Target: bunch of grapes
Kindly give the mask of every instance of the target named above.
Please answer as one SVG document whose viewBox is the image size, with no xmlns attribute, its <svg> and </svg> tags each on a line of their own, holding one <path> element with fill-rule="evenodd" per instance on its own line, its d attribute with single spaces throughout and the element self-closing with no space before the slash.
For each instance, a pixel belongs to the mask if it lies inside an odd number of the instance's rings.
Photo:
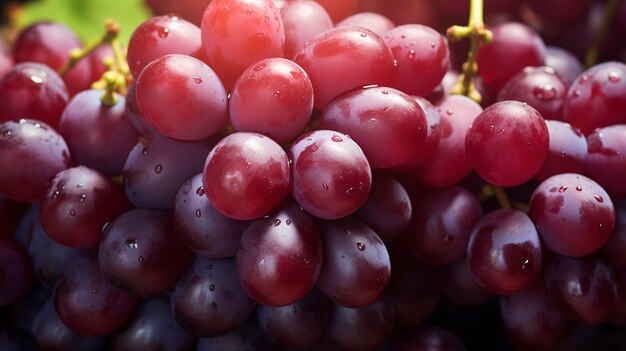
<svg viewBox="0 0 626 351">
<path fill-rule="evenodd" d="M 60 22 L 37 22 L 25 28 L 0 54 L 0 350 L 55 350 L 613 350 L 626 348 L 626 231 L 626 45 L 618 36 L 626 32 L 626 1 L 579 1 L 461 0 L 341 0 L 149 0 L 155 15 L 136 28 L 126 46 L 119 42 L 116 22 L 107 22 L 105 35 L 97 43 L 84 45 L 73 31 Z"/>
</svg>

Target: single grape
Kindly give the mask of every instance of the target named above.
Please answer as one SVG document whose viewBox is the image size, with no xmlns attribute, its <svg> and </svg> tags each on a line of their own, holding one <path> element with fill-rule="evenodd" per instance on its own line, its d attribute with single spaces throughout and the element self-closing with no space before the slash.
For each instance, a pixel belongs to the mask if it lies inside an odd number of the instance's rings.
<svg viewBox="0 0 626 351">
<path fill-rule="evenodd" d="M 400 165 L 411 160 L 413 153 L 423 146 L 427 132 L 427 124 L 424 112 L 414 98 L 396 89 L 384 87 L 366 87 L 357 89 L 344 94 L 330 102 L 323 111 L 319 128 L 338 131 L 349 135 L 363 150 L 372 168 L 388 168 Z"/>
<path fill-rule="evenodd" d="M 46 190 L 47 182 L 53 178 L 57 173 L 71 166 L 70 152 L 67 145 L 62 136 L 55 130 L 44 122 L 28 119 L 21 119 L 4 122 L 0 124 L 0 193 L 8 198 L 23 202 L 38 203 Z"/>
<path fill-rule="evenodd" d="M 343 93 L 355 88 L 368 85 L 376 85 L 385 86 L 389 81 L 394 70 L 394 58 L 390 49 L 380 36 L 366 29 L 358 27 L 338 27 L 322 33 L 306 43 L 296 54 L 293 60 L 307 72 L 311 80 L 314 91 L 314 104 L 316 108 L 323 109 L 330 101 Z"/>
<path fill-rule="evenodd" d="M 191 258 L 191 253 L 181 241 L 171 223 L 167 212 L 159 210 L 137 209 L 132 209 L 120 215 L 107 226 L 98 249 L 98 262 L 103 275 L 112 285 L 138 296 L 143 297 L 158 293 L 172 287 L 178 280 L 186 268 Z"/>
<path fill-rule="evenodd" d="M 519 185 L 533 178 L 539 171 L 544 163 L 549 151 L 549 138 L 548 129 L 545 121 L 537 111 L 529 105 L 516 101 L 501 101 L 485 109 L 474 121 L 467 133 L 466 140 L 467 153 L 477 173 L 488 182 L 501 186 L 514 186 Z"/>
<path fill-rule="evenodd" d="M 283 24 L 278 10 L 272 0 L 212 0 L 209 4 L 204 13 L 201 26 L 202 47 L 212 67 L 219 76 L 227 90 L 231 90 L 239 75 L 250 65 L 263 59 L 271 57 L 284 57 L 285 34 Z"/>
<path fill-rule="evenodd" d="M 626 182 L 624 182 L 626 175 L 626 162 L 623 157 L 626 153 L 626 124 L 620 124 L 597 129 L 587 137 L 588 150 L 586 174 L 591 178 L 597 182 L 613 197 L 622 198 L 626 197 Z"/>
<path fill-rule="evenodd" d="M 312 217 L 294 203 L 289 200 L 274 213 L 268 217 L 253 221 L 243 234 L 237 254 L 237 272 L 242 286 L 249 296 L 258 303 L 274 307 L 278 307 L 292 304 L 301 299 L 313 288 L 319 276 L 322 263 L 322 244 L 319 232 Z"/>
<path fill-rule="evenodd" d="M 333 28 L 333 23 L 328 13 L 319 2 L 312 0 L 301 0 L 299 1 L 286 1 L 280 9 L 280 13 L 284 28 L 285 34 L 284 56 L 289 59 L 293 58 L 296 53 L 310 40 L 322 33 Z"/>
<path fill-rule="evenodd" d="M 540 170 L 533 178 L 542 181 L 551 176 L 563 173 L 577 173 L 582 174 L 586 172 L 588 148 L 587 141 L 578 128 L 574 127 L 567 123 L 553 120 L 547 120 L 546 124 L 548 128 L 549 140 L 549 150 L 544 164 Z"/>
<path fill-rule="evenodd" d="M 289 151 L 289 158 L 291 162 L 292 193 L 295 200 L 307 211 L 317 217 L 327 219 L 335 219 L 347 216 L 357 210 L 365 201 L 370 191 L 372 179 L 369 162 L 358 144 L 345 134 L 329 130 L 315 130 L 299 137 L 292 145 Z"/>
<path fill-rule="evenodd" d="M 543 251 L 537 230 L 529 217 L 523 212 L 517 210 L 504 208 L 489 213 L 479 220 L 473 228 L 470 237 L 467 250 L 471 270 L 478 282 L 487 289 L 497 294 L 508 295 L 515 293 L 531 286 L 539 276 L 542 268 Z"/>
<path fill-rule="evenodd" d="M 360 221 L 350 217 L 335 221 L 326 221 L 321 223 L 322 242 L 324 255 L 320 274 L 317 283 L 318 288 L 335 303 L 347 307 L 355 308 L 369 305 L 381 298 L 390 282 L 391 264 L 388 251 L 384 244 L 374 231 Z"/>
<path fill-rule="evenodd" d="M 219 141 L 207 156 L 203 172 L 203 184 L 206 195 L 215 209 L 227 217 L 240 220 L 248 220 L 263 217 L 278 208 L 288 195 L 290 187 L 289 160 L 284 150 L 270 138 L 258 133 L 246 132 L 238 132 L 230 135 Z"/>
<path fill-rule="evenodd" d="M 26 250 L 15 241 L 10 239 L 0 238 L 0 307 L 10 305 L 26 295 L 34 285 L 35 281 L 32 269 L 31 261 Z"/>
<path fill-rule="evenodd" d="M 244 323 L 255 307 L 254 303 L 242 288 L 237 279 L 235 259 L 231 258 L 221 259 L 210 259 L 197 256 L 179 281 L 172 296 L 171 305 L 175 318 L 188 332 L 201 337 L 212 337 L 227 334 Z"/>
<path fill-rule="evenodd" d="M 160 57 L 152 61 L 145 66 L 138 77 L 135 90 L 136 99 L 143 116 L 148 123 L 163 135 L 180 140 L 199 140 L 208 138 L 216 134 L 225 124 L 228 118 L 227 101 L 227 94 L 221 81 L 212 68 L 200 60 L 191 56 L 178 54 L 168 54 Z"/>
<path fill-rule="evenodd" d="M 307 74 L 302 68 L 292 61 L 281 58 L 268 58 L 253 64 L 244 71 L 236 82 L 230 95 L 229 102 L 229 114 L 231 123 L 236 131 L 258 132 L 267 135 L 280 144 L 287 143 L 299 136 L 309 121 L 313 108 L 313 87 Z"/>
<path fill-rule="evenodd" d="M 613 230 L 615 223 L 615 210 L 611 199 L 601 186 L 590 178 L 574 173 L 566 173 L 553 176 L 543 181 L 533 192 L 529 205 L 529 214 L 536 225 L 539 233 L 548 248 L 558 254 L 577 257 L 589 255 L 599 250 L 608 240 Z"/>
</svg>

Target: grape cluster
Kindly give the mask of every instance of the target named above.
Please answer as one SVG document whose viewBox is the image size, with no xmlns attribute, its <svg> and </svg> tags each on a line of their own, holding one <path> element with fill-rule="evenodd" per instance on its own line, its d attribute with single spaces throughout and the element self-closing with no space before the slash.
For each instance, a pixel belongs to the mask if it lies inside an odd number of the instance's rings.
<svg viewBox="0 0 626 351">
<path fill-rule="evenodd" d="M 561 0 L 486 0 L 484 6 L 485 28 L 478 28 L 483 41 L 454 41 L 469 13 L 468 1 L 380 0 L 146 0 L 155 15 L 136 28 L 125 48 L 115 39 L 116 27 L 109 22 L 104 40 L 84 47 L 78 36 L 61 22 L 39 22 L 25 27 L 0 55 L 0 350 L 38 350 L 612 350 L 625 348 L 626 300 L 626 47 L 618 34 L 626 32 L 626 2 L 585 0 L 566 5 Z"/>
</svg>

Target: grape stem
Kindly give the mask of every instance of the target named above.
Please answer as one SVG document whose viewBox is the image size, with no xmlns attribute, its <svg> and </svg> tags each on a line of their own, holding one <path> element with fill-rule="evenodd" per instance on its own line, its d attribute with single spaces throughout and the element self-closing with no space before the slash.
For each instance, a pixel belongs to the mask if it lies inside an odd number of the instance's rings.
<svg viewBox="0 0 626 351">
<path fill-rule="evenodd" d="M 69 56 L 69 61 L 56 72 L 61 76 L 67 74 L 75 65 L 101 45 L 106 44 L 111 44 L 117 37 L 119 33 L 119 25 L 115 22 L 111 20 L 107 20 L 105 24 L 106 31 L 102 38 L 95 42 L 88 45 L 81 49 L 74 49 L 70 51 Z"/>
<path fill-rule="evenodd" d="M 596 33 L 592 43 L 585 56 L 584 61 L 585 66 L 588 68 L 596 64 L 598 60 L 602 47 L 607 37 L 616 14 L 622 0 L 609 0 L 606 4 L 604 9 L 602 22 Z"/>
<path fill-rule="evenodd" d="M 462 26 L 456 25 L 452 26 L 447 29 L 447 36 L 450 41 L 458 41 L 469 36 L 471 43 L 470 49 L 467 59 L 462 66 L 462 71 L 458 80 L 451 90 L 451 94 L 458 94 L 467 96 L 480 104 L 482 98 L 475 86 L 474 82 L 474 78 L 478 71 L 478 66 L 476 62 L 478 50 L 481 42 L 490 43 L 493 38 L 492 32 L 486 28 L 483 19 L 483 0 L 470 0 L 470 12 L 468 26 Z"/>
</svg>

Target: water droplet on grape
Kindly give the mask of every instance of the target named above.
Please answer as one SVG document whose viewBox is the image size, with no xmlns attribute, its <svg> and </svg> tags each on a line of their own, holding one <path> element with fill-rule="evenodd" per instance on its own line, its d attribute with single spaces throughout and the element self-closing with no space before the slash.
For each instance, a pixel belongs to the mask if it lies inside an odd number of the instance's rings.
<svg viewBox="0 0 626 351">
<path fill-rule="evenodd" d="M 297 309 L 295 306 L 291 308 L 291 310 L 293 314 L 297 313 Z"/>
<path fill-rule="evenodd" d="M 576 186 L 575 189 L 577 191 L 582 191 L 583 190 L 581 186 Z"/>
<path fill-rule="evenodd" d="M 21 124 L 23 124 L 27 123 L 26 119 L 20 118 L 22 119 L 19 119 L 18 123 Z"/>
<path fill-rule="evenodd" d="M 354 189 L 355 188 L 351 187 L 346 190 L 346 194 L 347 196 L 351 196 L 354 195 Z"/>
<path fill-rule="evenodd" d="M 212 283 L 209 287 L 210 292 L 211 291 L 214 291 L 215 289 L 215 287 Z"/>
<path fill-rule="evenodd" d="M 541 100 L 548 101 L 550 101 L 556 98 L 557 94 L 556 88 L 551 85 L 547 84 L 547 85 L 538 86 L 533 88 L 532 92 L 535 97 Z"/>
<path fill-rule="evenodd" d="M 334 134 L 331 139 L 332 141 L 337 142 L 342 142 L 343 140 L 344 139 L 339 136 Z"/>
<path fill-rule="evenodd" d="M 527 271 L 531 269 L 531 263 L 529 259 L 525 259 L 523 263 L 522 264 L 522 270 Z"/>
<path fill-rule="evenodd" d="M 273 223 L 274 226 L 279 226 L 281 224 L 281 220 L 279 219 L 275 219 Z"/>
<path fill-rule="evenodd" d="M 79 201 L 82 203 L 84 203 L 86 199 L 86 195 L 84 194 L 83 193 L 80 197 Z"/>
<path fill-rule="evenodd" d="M 573 97 L 577 97 L 581 95 L 581 91 L 578 89 L 576 89 L 573 94 Z"/>
<path fill-rule="evenodd" d="M 258 72 L 259 71 L 260 71 L 265 68 L 265 65 L 264 65 L 260 64 L 262 65 L 257 65 L 253 67 L 253 70 Z"/>
<path fill-rule="evenodd" d="M 40 128 L 43 126 L 39 123 L 35 123 L 34 126 L 36 128 Z"/>
<path fill-rule="evenodd" d="M 390 93 L 388 91 L 384 90 L 380 92 L 384 95 L 388 95 Z"/>
<path fill-rule="evenodd" d="M 602 196 L 598 195 L 594 195 L 594 198 L 597 202 L 602 203 L 604 202 L 602 201 L 604 201 Z"/>
<path fill-rule="evenodd" d="M 584 74 L 586 75 L 582 75 L 581 80 L 581 82 L 584 82 L 589 80 L 589 79 L 588 75 Z"/>
<path fill-rule="evenodd" d="M 453 110 L 451 109 L 447 109 L 446 112 L 446 114 L 451 116 L 452 114 L 453 116 Z"/>
<path fill-rule="evenodd" d="M 564 158 L 564 156 L 565 158 L 567 154 L 565 150 L 561 150 L 560 155 L 560 157 Z"/>
<path fill-rule="evenodd" d="M 36 84 L 41 84 L 43 81 L 44 80 L 40 77 L 38 76 L 32 75 L 29 77 L 32 82 Z"/>
<path fill-rule="evenodd" d="M 139 256 L 139 257 L 138 261 L 141 262 L 145 261 L 144 260 L 143 256 Z"/>
<path fill-rule="evenodd" d="M 493 132 L 495 128 L 495 125 L 491 125 L 489 129 L 490 132 Z"/>
<path fill-rule="evenodd" d="M 583 295 L 583 290 L 580 282 L 579 281 L 575 281 L 575 282 L 570 281 L 568 284 L 568 286 L 567 290 L 573 295 L 578 297 Z"/>
<path fill-rule="evenodd" d="M 136 249 L 138 248 L 138 240 L 135 238 L 128 238 L 125 243 L 129 248 Z"/>
<path fill-rule="evenodd" d="M 210 263 L 208 266 L 207 264 L 207 269 L 210 270 L 212 270 L 213 267 Z"/>
<path fill-rule="evenodd" d="M 163 166 L 160 164 L 159 164 L 155 166 L 155 173 L 160 174 L 163 170 Z"/>
<path fill-rule="evenodd" d="M 203 82 L 202 78 L 198 77 L 194 77 L 193 79 L 195 83 L 199 84 L 203 83 Z"/>
<path fill-rule="evenodd" d="M 445 235 L 443 238 L 443 241 L 449 243 L 453 241 L 453 240 L 452 236 L 448 234 L 449 235 Z"/>
<path fill-rule="evenodd" d="M 55 190 L 51 197 L 52 199 L 56 199 L 60 194 L 60 191 L 59 190 Z"/>
<path fill-rule="evenodd" d="M 553 187 L 549 189 L 549 192 L 553 193 L 557 191 L 557 188 L 555 187 Z"/>
<path fill-rule="evenodd" d="M 197 209 L 195 213 L 196 217 L 200 218 L 201 216 L 201 210 L 199 209 Z"/>
<path fill-rule="evenodd" d="M 620 82 L 621 78 L 618 72 L 612 71 L 611 71 L 608 76 L 608 80 L 613 83 L 617 83 Z"/>
<path fill-rule="evenodd" d="M 367 34 L 365 33 L 360 33 L 360 36 L 363 37 L 367 37 Z"/>
<path fill-rule="evenodd" d="M 201 186 L 197 188 L 196 193 L 197 195 L 201 196 L 205 195 L 205 191 L 203 187 L 204 186 Z"/>
<path fill-rule="evenodd" d="M 179 19 L 179 17 L 175 15 L 170 15 L 170 19 L 173 21 L 178 21 Z"/>
<path fill-rule="evenodd" d="M 292 221 L 288 219 L 287 219 L 285 223 L 287 224 L 285 225 L 291 225 Z"/>
<path fill-rule="evenodd" d="M 557 190 L 561 193 L 565 192 L 568 188 L 567 186 L 562 186 Z"/>
<path fill-rule="evenodd" d="M 11 131 L 10 130 L 6 130 L 2 133 L 4 137 L 7 137 L 11 135 Z"/>
<path fill-rule="evenodd" d="M 322 186 L 324 190 L 328 191 L 329 189 L 329 188 L 328 184 L 324 183 L 322 183 Z"/>
<path fill-rule="evenodd" d="M 167 38 L 169 34 L 169 29 L 167 27 L 163 27 L 158 30 L 158 36 L 161 38 Z"/>
<path fill-rule="evenodd" d="M 282 98 L 281 95 L 280 90 L 279 92 L 278 90 L 274 92 L 274 97 L 281 98 Z"/>
<path fill-rule="evenodd" d="M 434 49 L 436 48 L 436 43 L 435 42 L 431 42 L 431 48 Z"/>
<path fill-rule="evenodd" d="M 415 51 L 414 49 L 410 49 L 409 52 L 409 57 L 415 57 Z"/>
<path fill-rule="evenodd" d="M 356 245 L 358 250 L 360 251 L 364 251 L 366 247 L 366 245 L 365 244 L 361 242 L 357 242 Z"/>
<path fill-rule="evenodd" d="M 69 216 L 75 217 L 76 215 L 76 211 L 74 209 L 70 209 L 69 214 L 71 215 Z"/>
<path fill-rule="evenodd" d="M 97 289 L 94 288 L 91 290 L 92 294 L 96 294 L 97 293 Z"/>
</svg>

